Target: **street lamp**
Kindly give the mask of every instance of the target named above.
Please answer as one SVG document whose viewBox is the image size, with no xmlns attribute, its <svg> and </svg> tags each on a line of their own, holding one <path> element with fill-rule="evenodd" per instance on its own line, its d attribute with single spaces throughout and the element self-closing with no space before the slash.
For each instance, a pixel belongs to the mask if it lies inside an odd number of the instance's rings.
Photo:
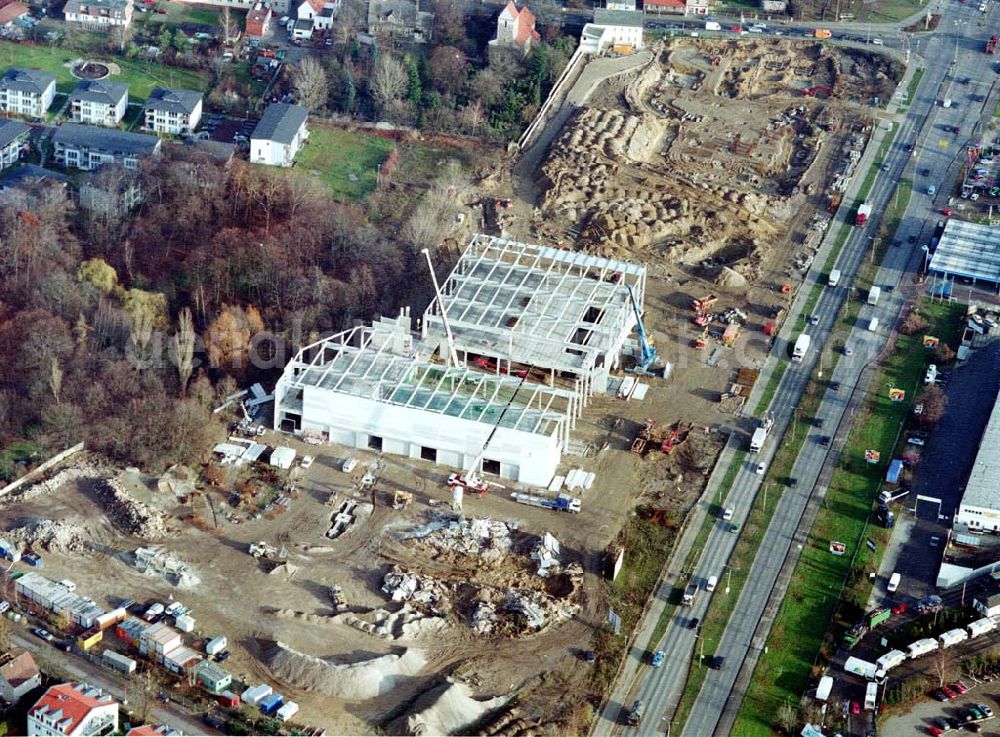
<svg viewBox="0 0 1000 737">
<path fill-rule="evenodd" d="M 923 273 L 926 275 L 928 267 L 928 261 L 930 253 L 929 245 L 925 244 L 921 246 L 921 250 L 924 254 Z"/>
</svg>

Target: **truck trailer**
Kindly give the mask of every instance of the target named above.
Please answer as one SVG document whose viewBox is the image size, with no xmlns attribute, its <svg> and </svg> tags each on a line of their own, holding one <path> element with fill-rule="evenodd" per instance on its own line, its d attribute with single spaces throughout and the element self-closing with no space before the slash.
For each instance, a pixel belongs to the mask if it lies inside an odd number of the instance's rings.
<svg viewBox="0 0 1000 737">
<path fill-rule="evenodd" d="M 523 493 L 516 492 L 511 494 L 512 499 L 519 503 L 559 511 L 574 513 L 579 513 L 582 508 L 582 501 L 565 493 L 561 493 L 553 498 L 537 496 Z"/>
<path fill-rule="evenodd" d="M 699 588 L 696 583 L 690 583 L 685 590 L 682 599 L 682 605 L 687 606 L 693 605 L 696 599 Z"/>
<path fill-rule="evenodd" d="M 967 626 L 970 638 L 976 638 L 984 634 L 994 631 L 996 628 L 996 623 L 991 617 L 987 617 L 974 621 Z"/>
<path fill-rule="evenodd" d="M 881 292 L 881 288 L 878 286 L 872 286 L 868 294 L 867 304 L 873 306 L 877 305 L 880 297 Z"/>
<path fill-rule="evenodd" d="M 811 342 L 811 337 L 807 334 L 803 332 L 797 339 L 793 347 L 792 356 L 792 362 L 802 362 L 809 349 Z"/>
<path fill-rule="evenodd" d="M 893 650 L 876 659 L 876 665 L 878 669 L 887 672 L 905 662 L 907 658 L 906 654 L 899 650 Z"/>
<path fill-rule="evenodd" d="M 844 666 L 845 671 L 869 680 L 874 680 L 880 669 L 873 663 L 868 662 L 852 656 L 846 659 Z"/>
<path fill-rule="evenodd" d="M 935 651 L 939 649 L 939 644 L 937 640 L 929 638 L 923 638 L 909 645 L 907 649 L 909 659 L 914 659 Z"/>
<path fill-rule="evenodd" d="M 965 629 L 957 628 L 941 634 L 938 638 L 941 649 L 946 649 L 969 639 L 969 634 Z"/>
<path fill-rule="evenodd" d="M 753 453 L 760 452 L 768 436 L 769 431 L 773 425 L 774 419 L 772 414 L 768 413 L 758 426 L 754 431 L 751 438 L 749 451 Z"/>
<path fill-rule="evenodd" d="M 877 703 L 878 684 L 874 683 L 868 683 L 866 689 L 864 708 L 867 710 L 875 710 Z"/>
</svg>

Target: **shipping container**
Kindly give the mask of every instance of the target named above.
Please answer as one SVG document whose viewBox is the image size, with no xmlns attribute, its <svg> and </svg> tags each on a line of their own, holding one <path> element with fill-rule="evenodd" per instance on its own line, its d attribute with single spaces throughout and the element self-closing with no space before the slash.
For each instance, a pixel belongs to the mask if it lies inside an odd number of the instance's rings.
<svg viewBox="0 0 1000 737">
<path fill-rule="evenodd" d="M 237 709 L 240 705 L 240 697 L 233 692 L 227 690 L 218 695 L 217 699 L 220 705 L 228 708 Z"/>
<path fill-rule="evenodd" d="M 276 712 L 275 716 L 283 722 L 285 722 L 292 718 L 298 711 L 299 707 L 297 703 L 293 701 L 288 701 L 281 706 Z"/>
<path fill-rule="evenodd" d="M 279 708 L 284 704 L 284 697 L 279 693 L 272 693 L 261 700 L 259 704 L 259 709 L 261 713 L 267 716 L 270 716 L 276 713 Z"/>
<path fill-rule="evenodd" d="M 256 706 L 266 697 L 272 693 L 272 688 L 267 684 L 260 684 L 257 686 L 251 687 L 244 690 L 241 696 L 243 702 L 252 706 Z"/>
<path fill-rule="evenodd" d="M 102 665 L 116 671 L 127 675 L 135 672 L 137 667 L 136 661 L 112 650 L 105 650 L 102 654 Z"/>
<path fill-rule="evenodd" d="M 100 615 L 95 620 L 95 626 L 103 630 L 113 626 L 125 620 L 127 613 L 124 608 L 118 608 Z"/>
<path fill-rule="evenodd" d="M 946 649 L 969 639 L 969 633 L 965 630 L 961 628 L 957 628 L 941 634 L 938 638 L 941 649 Z"/>
<path fill-rule="evenodd" d="M 205 652 L 209 655 L 215 655 L 225 649 L 228 643 L 226 636 L 218 636 L 209 640 L 208 641 L 205 646 Z"/>
<path fill-rule="evenodd" d="M 103 639 L 103 630 L 92 628 L 80 634 L 77 639 L 77 644 L 82 650 L 87 651 Z"/>
<path fill-rule="evenodd" d="M 176 617 L 174 621 L 177 629 L 185 633 L 189 633 L 193 631 L 195 623 L 195 620 L 191 617 L 187 615 L 181 615 Z"/>
<path fill-rule="evenodd" d="M 876 665 L 879 669 L 887 672 L 906 661 L 907 655 L 901 651 L 897 650 L 893 650 L 877 658 Z"/>
<path fill-rule="evenodd" d="M 914 659 L 935 651 L 939 648 L 938 641 L 930 638 L 924 638 L 909 645 L 907 649 L 909 658 Z"/>
<path fill-rule="evenodd" d="M 890 619 L 892 615 L 891 609 L 887 607 L 879 607 L 867 613 L 866 618 L 869 628 L 874 628 L 882 624 Z"/>
<path fill-rule="evenodd" d="M 984 634 L 994 631 L 996 628 L 996 623 L 992 618 L 987 617 L 970 623 L 967 627 L 970 638 L 976 638 Z"/>
</svg>

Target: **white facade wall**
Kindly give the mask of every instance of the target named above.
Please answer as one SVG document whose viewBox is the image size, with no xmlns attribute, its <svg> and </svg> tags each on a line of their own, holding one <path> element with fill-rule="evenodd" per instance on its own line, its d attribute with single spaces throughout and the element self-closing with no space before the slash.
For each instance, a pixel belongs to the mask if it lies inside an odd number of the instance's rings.
<svg viewBox="0 0 1000 737">
<path fill-rule="evenodd" d="M 27 733 L 29 737 L 61 737 L 67 734 L 71 737 L 89 735 L 98 735 L 108 731 L 109 724 L 114 726 L 108 733 L 118 730 L 118 715 L 119 705 L 115 700 L 110 703 L 93 707 L 76 728 L 68 732 L 64 732 L 57 727 L 58 722 L 49 715 L 42 715 L 39 719 L 29 712 L 27 720 Z"/>
<path fill-rule="evenodd" d="M 286 145 L 267 139 L 251 139 L 251 146 L 250 159 L 252 163 L 286 167 L 291 167 L 295 156 L 303 146 L 308 134 L 305 123 L 302 125 L 290 145 Z"/>
<path fill-rule="evenodd" d="M 90 101 L 75 101 L 72 105 L 72 119 L 77 122 L 108 127 L 117 127 L 124 117 L 127 107 L 128 96 L 126 95 L 115 105 Z"/>
<path fill-rule="evenodd" d="M 348 396 L 309 386 L 303 388 L 302 431 L 328 434 L 331 442 L 355 448 L 368 448 L 371 435 L 382 438 L 382 451 L 420 460 L 422 448 L 432 448 L 437 451 L 436 462 L 463 470 L 478 456 L 492 429 L 490 425 L 416 409 L 387 404 L 366 398 Z M 497 429 L 486 453 L 486 459 L 500 462 L 501 477 L 536 486 L 546 486 L 555 473 L 561 454 L 557 430 L 549 437 L 502 427 Z M 280 403 L 285 391 L 282 380 L 275 392 L 279 404 L 275 413 L 276 423 L 281 419 Z"/>
<path fill-rule="evenodd" d="M 1000 510 L 966 504 L 962 503 L 959 507 L 954 519 L 954 527 L 964 526 L 971 532 L 1000 532 Z"/>
<path fill-rule="evenodd" d="M 158 133 L 173 135 L 189 134 L 196 128 L 202 115 L 202 103 L 200 100 L 192 113 L 188 114 L 173 112 L 151 108 L 144 111 L 145 118 L 144 125 L 145 129 Z"/>
<path fill-rule="evenodd" d="M 19 139 L 12 142 L 2 149 L 0 149 L 0 169 L 12 165 L 18 162 L 23 143 L 22 140 Z"/>
<path fill-rule="evenodd" d="M 43 94 L 30 93 L 14 90 L 0 91 L 0 111 L 35 118 L 43 118 L 46 112 L 53 102 L 56 88 L 54 80 L 45 90 Z"/>
</svg>

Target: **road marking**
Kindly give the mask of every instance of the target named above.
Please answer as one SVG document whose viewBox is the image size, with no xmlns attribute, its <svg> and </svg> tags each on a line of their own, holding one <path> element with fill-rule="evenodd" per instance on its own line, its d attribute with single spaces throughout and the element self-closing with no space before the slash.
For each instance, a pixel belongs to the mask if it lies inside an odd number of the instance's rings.
<svg viewBox="0 0 1000 737">
<path fill-rule="evenodd" d="M 938 143 L 938 146 L 943 149 L 947 149 L 949 145 L 948 141 L 944 139 L 940 139 Z"/>
</svg>

